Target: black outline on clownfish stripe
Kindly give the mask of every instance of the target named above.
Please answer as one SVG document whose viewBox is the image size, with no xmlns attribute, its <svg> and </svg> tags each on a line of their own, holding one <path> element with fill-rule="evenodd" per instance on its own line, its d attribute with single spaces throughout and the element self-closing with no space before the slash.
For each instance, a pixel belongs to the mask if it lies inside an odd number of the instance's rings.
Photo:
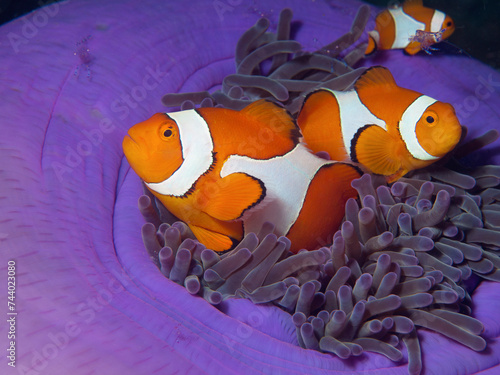
<svg viewBox="0 0 500 375">
<path fill-rule="evenodd" d="M 402 143 L 403 144 L 406 151 L 412 158 L 413 156 L 409 149 L 408 150 L 408 146 L 404 140 L 402 136 L 400 128 L 401 118 L 399 118 L 396 125 L 397 134 L 399 139 Z M 420 141 L 417 137 L 417 142 L 420 143 Z"/>
<path fill-rule="evenodd" d="M 324 88 L 319 88 L 306 94 L 302 103 L 299 112 L 298 110 L 298 115 L 300 115 L 305 104 L 309 98 L 312 95 L 322 91 L 328 92 L 334 99 L 337 103 L 338 105 L 338 101 L 334 93 L 332 92 L 333 90 L 326 88 L 322 87 Z M 300 126 L 299 129 L 300 131 Z"/>
<path fill-rule="evenodd" d="M 179 170 L 184 162 L 185 161 L 183 156 L 182 149 L 182 141 L 180 139 L 180 132 L 178 132 L 179 136 L 179 141 L 181 148 L 182 159 L 182 163 L 179 166 L 171 175 L 172 175 L 178 170 Z M 176 124 L 177 128 L 178 130 L 179 128 L 179 126 L 176 121 L 169 116 L 168 113 L 164 113 L 167 117 L 170 120 Z M 175 196 L 173 195 L 168 195 L 171 196 Z"/>
<path fill-rule="evenodd" d="M 340 164 L 348 166 L 355 170 L 361 177 L 364 173 L 359 167 L 350 163 L 346 162 L 340 162 L 332 161 L 334 162 L 325 164 L 318 168 L 316 172 L 312 178 L 307 188 L 305 196 L 303 201 L 298 215 L 294 222 L 290 225 L 287 232 L 284 236 L 287 236 L 294 227 L 297 222 L 298 219 L 302 212 L 302 210 L 309 194 L 310 185 L 314 180 L 318 174 L 321 170 L 329 168 L 333 168 L 335 166 Z"/>
<path fill-rule="evenodd" d="M 280 103 L 267 99 L 265 99 L 265 101 L 273 104 L 278 108 L 285 111 L 291 121 L 294 125 L 295 127 L 292 129 L 290 129 L 289 136 L 294 145 L 292 149 L 300 142 L 300 138 L 302 138 L 302 134 L 295 118 L 288 109 L 287 109 Z"/>
<path fill-rule="evenodd" d="M 339 120 L 340 118 L 340 105 L 338 100 L 333 91 L 335 91 L 327 88 L 320 88 L 315 90 L 308 93 L 305 97 L 301 105 L 301 107 L 297 115 L 297 119 L 301 113 L 303 109 L 303 108 L 310 96 L 319 92 L 326 92 L 331 95 L 331 96 L 339 108 Z M 343 135 L 343 129 L 342 123 L 339 124 L 340 130 L 340 137 L 344 136 Z M 301 135 L 303 139 L 303 140 L 307 145 L 307 141 L 304 136 Z M 330 125 L 335 122 L 332 120 L 329 125 Z M 299 131 L 303 131 L 300 128 L 299 126 Z"/>
<path fill-rule="evenodd" d="M 357 165 L 356 165 L 344 162 L 339 162 L 336 164 L 342 164 L 347 165 L 351 167 L 357 171 L 360 175 L 361 177 L 365 172 Z"/>
<path fill-rule="evenodd" d="M 259 204 L 265 198 L 267 191 L 267 190 L 264 183 L 259 179 L 244 172 L 236 172 L 246 175 L 252 179 L 258 182 L 262 190 L 261 196 L 253 203 L 247 207 L 243 209 L 241 213 L 235 220 L 237 220 L 241 218 L 246 212 L 247 211 Z"/>
<path fill-rule="evenodd" d="M 241 239 L 236 239 L 225 234 L 224 235 L 226 236 L 231 240 L 232 244 L 229 249 L 220 251 L 217 251 L 213 250 L 216 254 L 221 255 L 223 255 L 233 250 L 241 241 Z M 243 228 L 243 223 L 242 226 Z"/>
<path fill-rule="evenodd" d="M 196 187 L 196 185 L 200 179 L 201 178 L 207 175 L 207 174 L 215 169 L 215 166 L 218 160 L 217 158 L 217 154 L 212 148 L 212 162 L 208 169 L 198 177 L 198 178 L 188 190 L 185 195 L 186 196 L 190 195 L 195 191 Z M 203 119 L 207 126 L 212 143 L 212 145 L 215 145 L 211 130 L 208 122 L 204 116 L 199 112 L 198 107 L 193 110 Z"/>
<path fill-rule="evenodd" d="M 299 116 L 302 111 L 305 104 L 311 95 L 312 95 L 317 92 L 321 90 L 322 89 L 317 89 L 319 90 L 310 91 L 312 92 L 307 93 L 303 100 L 300 108 L 298 112 L 297 112 Z"/>
<path fill-rule="evenodd" d="M 367 129 L 372 126 L 378 126 L 374 124 L 368 124 L 358 129 L 354 136 L 351 140 L 351 143 L 349 152 L 351 160 L 356 163 L 360 163 L 357 157 L 356 147 L 357 145 L 358 140 L 362 133 Z"/>
<path fill-rule="evenodd" d="M 196 188 L 196 185 L 200 179 L 201 178 L 209 173 L 215 169 L 215 165 L 218 159 L 217 158 L 217 153 L 213 150 L 212 153 L 213 162 L 210 166 L 192 185 L 185 194 L 179 197 L 180 198 L 186 198 L 190 195 L 193 194 Z"/>
<path fill-rule="evenodd" d="M 196 185 L 200 178 L 204 176 L 211 171 L 213 171 L 217 162 L 217 153 L 212 150 L 212 162 L 208 169 L 204 172 L 195 180 L 191 186 L 183 195 L 179 196 L 170 194 L 165 196 L 179 198 L 186 198 L 192 194 L 196 190 Z M 195 112 L 204 120 L 208 127 L 211 140 L 214 145 L 214 141 L 207 121 L 196 108 Z M 163 113 L 172 121 L 173 121 L 176 125 L 179 130 L 179 124 L 173 119 L 169 116 L 167 112 Z M 179 140 L 181 147 L 181 152 L 183 155 L 183 146 L 182 139 L 180 139 L 180 130 L 179 133 Z M 175 170 L 177 171 L 182 165 L 182 164 Z M 184 164 L 184 157 L 183 162 Z"/>
<path fill-rule="evenodd" d="M 292 121 L 295 126 L 294 128 L 290 130 L 290 137 L 294 145 L 294 147 L 299 143 L 301 138 L 302 138 L 302 134 L 298 125 L 295 117 L 293 117 L 291 113 L 287 110 L 286 111 L 287 115 L 290 116 L 290 117 Z"/>
</svg>

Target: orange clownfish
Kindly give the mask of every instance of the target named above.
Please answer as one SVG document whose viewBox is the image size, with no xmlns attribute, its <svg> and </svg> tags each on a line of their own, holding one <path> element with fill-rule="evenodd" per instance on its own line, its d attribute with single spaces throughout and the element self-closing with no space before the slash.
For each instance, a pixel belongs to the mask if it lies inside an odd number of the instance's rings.
<svg viewBox="0 0 500 375">
<path fill-rule="evenodd" d="M 262 224 L 268 220 L 275 225 L 275 235 L 287 235 L 292 244 L 291 251 L 296 252 L 302 248 L 313 249 L 323 246 L 321 241 L 329 241 L 343 219 L 345 201 L 357 195 L 350 182 L 361 175 L 352 165 L 324 160 L 311 153 L 299 139 L 300 135 L 296 123 L 285 109 L 265 100 L 260 100 L 239 111 L 221 108 L 202 108 L 170 113 L 157 113 L 149 119 L 130 128 L 123 141 L 124 152 L 132 168 L 145 183 L 147 187 L 165 206 L 175 216 L 188 224 L 196 238 L 207 247 L 216 251 L 230 250 L 246 233 L 259 231 Z"/>
<path fill-rule="evenodd" d="M 417 92 L 397 86 L 395 81 L 389 70 L 383 67 L 373 67 L 366 70 L 356 81 L 353 90 L 341 92 L 323 89 L 313 92 L 307 96 L 299 113 L 297 122 L 307 145 L 313 152 L 326 151 L 333 160 L 357 162 L 369 172 L 386 176 L 390 183 L 412 170 L 424 167 L 438 160 L 454 148 L 461 138 L 462 129 L 452 106 Z"/>
<path fill-rule="evenodd" d="M 389 8 L 378 14 L 375 20 L 376 25 L 374 30 L 368 32 L 369 38 L 365 54 L 369 54 L 373 52 L 377 49 L 387 50 L 388 49 L 404 49 L 408 54 L 413 55 L 428 47 L 426 43 L 428 39 L 433 39 L 434 42 L 438 42 L 448 38 L 455 31 L 455 26 L 453 20 L 447 15 L 440 11 L 429 8 L 423 6 L 422 0 L 406 0 L 403 5 L 395 8 Z M 423 39 L 416 37 L 419 30 L 425 32 L 429 37 Z"/>
</svg>

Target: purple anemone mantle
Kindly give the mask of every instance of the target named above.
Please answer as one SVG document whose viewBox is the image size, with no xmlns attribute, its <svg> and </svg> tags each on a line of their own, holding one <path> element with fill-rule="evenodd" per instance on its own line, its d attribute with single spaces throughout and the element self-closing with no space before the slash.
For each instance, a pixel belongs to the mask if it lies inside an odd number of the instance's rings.
<svg viewBox="0 0 500 375">
<path fill-rule="evenodd" d="M 244 299 L 224 301 L 222 312 L 164 277 L 148 257 L 141 239 L 142 216 L 136 206 L 141 190 L 140 181 L 127 164 L 121 148 L 122 137 L 130 126 L 164 109 L 160 101 L 164 93 L 208 90 L 218 85 L 224 76 L 234 72 L 234 49 L 239 36 L 261 16 L 269 17 L 274 28 L 281 8 L 292 8 L 296 22 L 296 39 L 310 50 L 315 50 L 347 32 L 360 1 L 271 1 L 207 1 L 161 1 L 115 0 L 96 2 L 74 0 L 48 6 L 1 27 L 0 114 L 0 240 L 3 257 L 0 267 L 4 287 L 0 298 L 3 310 L 7 313 L 7 261 L 14 260 L 16 269 L 15 324 L 0 324 L 3 353 L 0 372 L 10 374 L 230 374 L 284 373 L 289 374 L 322 374 L 336 369 L 339 373 L 406 374 L 407 363 L 395 363 L 373 352 L 348 361 L 297 346 L 294 326 L 287 315 L 275 307 L 257 306 Z M 399 51 L 390 51 L 364 64 L 381 64 L 390 68 L 399 84 L 455 105 L 461 122 L 469 128 L 469 138 L 499 127 L 500 74 L 478 62 L 462 56 L 405 56 Z M 484 324 L 488 349 L 478 354 L 437 334 L 420 330 L 425 374 L 493 374 L 500 370 L 500 284 L 482 282 L 473 294 L 473 315 Z M 500 163 L 500 151 L 494 145 L 474 155 L 483 163 Z M 8 367 L 5 351 L 14 342 L 16 368 Z M 14 329 L 15 339 L 7 339 L 10 326 Z"/>
</svg>

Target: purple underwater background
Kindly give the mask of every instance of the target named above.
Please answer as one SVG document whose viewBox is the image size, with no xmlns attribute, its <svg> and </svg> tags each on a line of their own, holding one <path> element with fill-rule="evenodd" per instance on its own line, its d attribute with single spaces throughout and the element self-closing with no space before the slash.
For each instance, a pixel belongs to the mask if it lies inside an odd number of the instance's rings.
<svg viewBox="0 0 500 375">
<path fill-rule="evenodd" d="M 7 260 L 16 262 L 16 369 L 9 367 L 5 355 L 9 346 L 7 316 L 0 328 L 0 341 L 4 354 L 0 363 L 0 374 L 216 374 L 326 374 L 335 370 L 345 374 L 407 374 L 407 361 L 397 364 L 372 352 L 348 361 L 297 346 L 295 329 L 288 314 L 275 307 L 257 306 L 246 300 L 227 300 L 223 304 L 224 313 L 164 277 L 150 260 L 141 239 L 141 227 L 144 221 L 136 205 L 142 190 L 139 178 L 130 168 L 122 152 L 121 141 L 128 128 L 158 112 L 165 111 L 160 99 L 166 93 L 208 90 L 217 86 L 223 77 L 234 72 L 234 51 L 238 37 L 264 15 L 275 28 L 280 10 L 285 7 L 293 9 L 297 40 L 309 50 L 315 50 L 348 31 L 361 1 L 264 1 L 221 0 L 209 1 L 162 1 L 116 0 L 101 2 L 74 0 L 49 5 L 1 27 L 0 38 L 0 161 L 0 212 L 1 280 L 7 280 Z M 500 73 L 466 56 L 405 56 L 399 51 L 391 51 L 365 61 L 365 65 L 382 64 L 390 69 L 398 84 L 454 105 L 461 123 L 469 128 L 469 140 L 491 129 L 500 130 Z M 494 374 L 500 372 L 500 284 L 483 281 L 473 294 L 473 315 L 484 324 L 488 348 L 479 354 L 439 334 L 419 330 L 425 374 Z M 467 158 L 469 163 L 500 163 L 500 149 L 497 142 Z M 0 302 L 7 314 L 7 290 L 5 281 Z"/>
</svg>

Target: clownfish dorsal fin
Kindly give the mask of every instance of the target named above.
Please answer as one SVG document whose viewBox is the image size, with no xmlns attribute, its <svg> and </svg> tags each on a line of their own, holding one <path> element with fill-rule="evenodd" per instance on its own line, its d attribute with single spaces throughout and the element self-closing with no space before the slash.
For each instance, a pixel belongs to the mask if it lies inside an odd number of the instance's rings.
<svg viewBox="0 0 500 375">
<path fill-rule="evenodd" d="M 276 103 L 265 99 L 261 99 L 252 103 L 239 112 L 253 118 L 257 121 L 261 123 L 275 133 L 289 138 L 296 142 L 301 135 L 298 127 L 292 116 L 287 110 Z"/>
<path fill-rule="evenodd" d="M 398 87 L 392 75 L 388 69 L 384 67 L 380 66 L 376 66 L 368 69 L 359 77 L 355 83 L 354 88 L 358 93 L 371 91 L 375 93 L 383 91 L 389 91 L 393 90 Z"/>
<path fill-rule="evenodd" d="M 407 9 L 418 7 L 424 7 L 423 2 L 423 0 L 406 0 L 403 5 Z"/>
</svg>

